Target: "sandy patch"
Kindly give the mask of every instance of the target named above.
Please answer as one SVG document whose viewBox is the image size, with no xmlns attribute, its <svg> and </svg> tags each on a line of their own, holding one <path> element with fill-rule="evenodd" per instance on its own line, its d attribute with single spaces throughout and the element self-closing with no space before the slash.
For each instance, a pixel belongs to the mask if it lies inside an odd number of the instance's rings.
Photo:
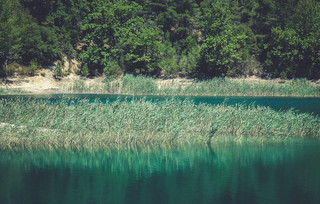
<svg viewBox="0 0 320 204">
<path fill-rule="evenodd" d="M 69 87 L 76 81 L 81 79 L 80 76 L 72 73 L 65 77 L 58 79 L 54 78 L 51 70 L 47 69 L 41 69 L 37 75 L 32 77 L 20 76 L 8 77 L 5 81 L 4 79 L 0 87 L 1 88 L 14 90 L 18 90 L 24 92 L 40 94 L 57 93 L 62 93 L 66 92 Z M 105 77 L 96 77 L 98 78 L 84 80 L 87 85 L 92 85 L 97 83 L 101 83 Z"/>
</svg>

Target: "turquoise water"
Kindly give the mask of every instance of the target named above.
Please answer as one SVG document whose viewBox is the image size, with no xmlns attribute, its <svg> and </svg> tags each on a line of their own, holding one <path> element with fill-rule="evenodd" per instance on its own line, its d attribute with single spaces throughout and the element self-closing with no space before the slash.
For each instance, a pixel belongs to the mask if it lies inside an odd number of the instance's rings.
<svg viewBox="0 0 320 204">
<path fill-rule="evenodd" d="M 224 103 L 228 105 L 241 104 L 247 104 L 245 105 L 253 104 L 261 106 L 268 106 L 276 110 L 281 110 L 294 109 L 298 111 L 305 112 L 313 113 L 320 116 L 320 98 L 314 97 L 230 97 L 216 96 L 212 97 L 202 96 L 192 96 L 185 97 L 181 96 L 177 97 L 167 96 L 139 96 L 121 95 L 99 94 L 63 94 L 65 95 L 57 94 L 51 95 L 36 95 L 32 96 L 26 95 L 22 97 L 27 98 L 31 97 L 37 100 L 48 100 L 52 102 L 58 101 L 62 99 L 70 98 L 74 98 L 81 99 L 85 98 L 93 102 L 95 99 L 99 99 L 104 103 L 109 102 L 113 102 L 117 100 L 127 101 L 145 99 L 157 102 L 174 98 L 181 100 L 190 99 L 188 100 L 193 100 L 195 104 L 203 103 L 212 104 L 220 104 Z M 0 99 L 7 99 L 20 97 L 22 95 L 0 95 Z"/>
<path fill-rule="evenodd" d="M 293 203 L 301 203 L 316 204 L 320 203 L 320 142 L 309 141 L 301 143 L 260 145 L 236 144 L 215 144 L 211 146 L 149 147 L 121 150 L 79 151 L 66 150 L 56 151 L 0 151 L 0 203 L 4 204 L 15 203 L 47 203 L 79 203 L 219 203 L 271 203 L 276 204 Z"/>
<path fill-rule="evenodd" d="M 120 150 L 111 149 L 91 150 L 0 150 L 0 204 L 16 204 L 24 203 L 28 204 L 99 203 L 219 203 L 223 204 L 234 203 L 252 203 L 293 204 L 297 203 L 320 204 L 320 140 L 302 140 L 283 144 L 247 144 L 221 143 L 208 146 L 187 146 L 164 147 L 157 146 L 128 148 Z M 238 104 L 253 104 L 261 106 L 269 106 L 277 110 L 283 110 L 293 108 L 299 111 L 320 115 L 320 98 L 257 97 L 174 97 L 182 100 L 189 99 L 197 103 L 219 104 L 223 103 L 231 105 Z M 35 100 L 47 100 L 53 103 L 66 98 L 86 98 L 92 102 L 98 98 L 104 103 L 112 102 L 116 100 L 128 101 L 132 100 L 133 96 L 104 95 L 38 95 L 31 97 Z M 145 99 L 157 102 L 172 98 L 173 97 L 149 96 Z M 7 99 L 21 96 L 0 96 Z M 134 96 L 138 100 L 147 96 Z"/>
</svg>

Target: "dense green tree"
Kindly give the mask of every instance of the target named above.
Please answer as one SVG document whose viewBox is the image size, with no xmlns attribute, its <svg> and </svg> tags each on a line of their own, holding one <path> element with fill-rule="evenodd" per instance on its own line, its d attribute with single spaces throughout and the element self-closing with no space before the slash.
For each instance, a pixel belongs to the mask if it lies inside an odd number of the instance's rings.
<svg viewBox="0 0 320 204">
<path fill-rule="evenodd" d="M 298 34 L 294 30 L 290 29 L 285 29 L 283 30 L 279 27 L 272 29 L 271 33 L 271 38 L 269 46 L 270 51 L 268 51 L 267 55 L 266 66 L 271 67 L 273 74 L 277 76 L 281 76 L 281 78 L 291 78 L 296 75 L 297 69 L 299 65 L 298 62 L 303 57 L 299 52 L 301 45 L 301 40 Z"/>
<path fill-rule="evenodd" d="M 56 2 L 56 0 L 19 0 L 21 4 L 24 8 L 28 10 L 28 14 L 29 13 L 36 19 L 36 23 L 40 23 L 46 21 L 46 19 L 48 15 L 53 9 L 54 6 Z"/>
<path fill-rule="evenodd" d="M 130 20 L 138 15 L 142 7 L 135 3 L 126 0 L 116 1 L 117 2 L 105 1 L 95 1 L 90 4 L 90 13 L 84 18 L 81 30 L 83 38 L 82 38 L 81 42 L 85 44 L 79 56 L 84 62 L 88 64 L 89 69 L 92 74 L 102 73 L 104 69 L 108 73 L 110 69 L 108 67 L 110 62 L 114 60 L 118 60 L 118 54 L 123 52 L 116 46 L 121 38 L 120 34 L 124 34 L 125 31 L 123 27 Z M 116 63 L 122 63 L 120 61 Z"/>
<path fill-rule="evenodd" d="M 192 36 L 190 36 L 186 39 L 186 43 L 187 41 L 189 45 L 187 47 L 190 49 L 184 49 L 180 56 L 179 63 L 178 62 L 179 67 L 179 71 L 180 71 L 182 75 L 195 75 L 197 67 L 198 67 L 200 58 L 200 50 L 201 48 L 196 38 Z"/>
<path fill-rule="evenodd" d="M 242 60 L 242 53 L 245 46 L 245 39 L 248 37 L 243 33 L 236 32 L 238 28 L 233 22 L 233 17 L 231 13 L 229 1 L 212 1 L 209 5 L 204 8 L 203 25 L 203 40 L 201 48 L 202 55 L 205 61 L 208 65 L 208 74 L 215 75 L 233 75 L 237 73 L 237 63 Z"/>
<path fill-rule="evenodd" d="M 201 13 L 198 3 L 194 0 L 183 0 L 179 1 L 165 0 L 148 0 L 146 1 L 138 1 L 143 7 L 144 17 L 150 19 L 154 21 L 159 25 L 163 32 L 165 36 L 165 40 L 170 41 L 174 48 L 175 46 L 177 58 L 182 58 L 183 53 L 191 51 L 196 46 L 193 42 L 198 36 L 200 32 L 200 28 L 199 21 Z"/>
<path fill-rule="evenodd" d="M 296 7 L 295 15 L 292 21 L 295 26 L 295 31 L 299 34 L 302 41 L 301 49 L 300 53 L 303 57 L 299 62 L 299 68 L 295 77 L 302 77 L 313 78 L 315 79 L 320 78 L 320 2 L 315 0 L 300 0 Z"/>
<path fill-rule="evenodd" d="M 158 63 L 160 59 L 162 54 L 163 46 L 161 38 L 161 30 L 150 20 L 145 22 L 144 18 L 136 17 L 129 20 L 122 26 L 117 29 L 116 36 L 120 37 L 118 44 L 114 47 L 120 52 L 118 56 L 120 56 L 124 65 L 125 71 L 131 73 L 149 75 L 147 74 L 157 73 Z M 121 59 L 118 60 L 121 61 Z"/>
<path fill-rule="evenodd" d="M 53 5 L 53 7 L 46 18 L 46 20 L 41 24 L 43 24 L 51 28 L 55 33 L 58 39 L 59 50 L 65 55 L 71 58 L 76 56 L 77 54 L 75 50 L 80 40 L 80 29 L 82 20 L 87 13 L 86 8 L 88 3 L 80 0 L 57 0 Z"/>
<path fill-rule="evenodd" d="M 175 76 L 177 75 L 179 70 L 178 63 L 177 52 L 175 47 L 173 47 L 172 43 L 168 40 L 164 40 L 164 46 L 161 48 L 164 48 L 160 51 L 161 53 L 161 58 L 158 64 L 158 65 L 165 77 Z M 167 39 L 169 37 L 165 38 Z"/>
<path fill-rule="evenodd" d="M 143 5 L 144 15 L 158 23 L 157 24 L 161 26 L 164 33 L 170 33 L 170 41 L 173 43 L 180 40 L 188 37 L 192 32 L 195 27 L 197 27 L 198 22 L 197 21 L 200 14 L 197 3 L 193 0 L 182 0 L 178 1 L 166 0 L 150 0 L 144 1 L 138 0 L 137 2 L 141 5 Z"/>
<path fill-rule="evenodd" d="M 3 68 L 2 75 L 6 74 L 8 65 L 15 62 L 28 66 L 32 64 L 32 67 L 42 64 L 46 64 L 51 62 L 57 58 L 58 51 L 56 42 L 57 42 L 55 34 L 51 29 L 45 26 L 41 26 L 34 22 L 34 18 L 29 15 L 28 11 L 25 11 L 18 0 L 14 0 L 10 1 L 6 0 L 2 0 L 0 10 L 1 8 L 0 41 L 0 55 L 2 67 Z"/>
<path fill-rule="evenodd" d="M 115 76 L 124 73 L 128 73 L 167 77 L 180 75 L 189 76 L 234 76 L 264 73 L 269 76 L 287 78 L 303 77 L 316 79 L 320 78 L 320 2 L 316 0 L 286 0 L 280 1 L 270 0 L 162 0 L 46 0 L 0 0 L 0 72 L 2 76 L 12 73 L 17 67 L 34 67 L 52 63 L 63 56 L 80 59 L 83 67 L 81 73 L 85 76 L 104 73 Z"/>
<path fill-rule="evenodd" d="M 40 26 L 32 22 L 22 27 L 22 33 L 20 43 L 21 46 L 19 50 L 16 50 L 21 57 L 21 63 L 28 63 L 32 61 L 35 61 L 40 64 L 47 64 L 58 58 L 57 40 L 54 32 L 49 28 L 42 26 Z"/>
<path fill-rule="evenodd" d="M 5 70 L 8 64 L 12 62 L 16 57 L 16 54 L 14 48 L 13 50 L 13 46 L 19 46 L 18 43 L 17 32 L 20 24 L 23 19 L 21 16 L 19 16 L 21 10 L 20 5 L 18 1 L 4 0 L 0 0 L 0 75 L 4 75 L 5 74 Z"/>
<path fill-rule="evenodd" d="M 320 58 L 319 51 L 320 23 L 315 19 L 320 19 L 320 2 L 309 0 L 300 0 L 293 9 L 294 9 L 294 17 L 287 18 L 288 20 L 284 24 L 284 28 L 280 27 L 275 27 L 271 29 L 270 41 L 266 45 L 264 50 L 266 53 L 266 57 L 265 64 L 268 71 L 277 77 L 288 78 L 300 77 L 313 78 L 319 78 L 319 66 Z"/>
</svg>

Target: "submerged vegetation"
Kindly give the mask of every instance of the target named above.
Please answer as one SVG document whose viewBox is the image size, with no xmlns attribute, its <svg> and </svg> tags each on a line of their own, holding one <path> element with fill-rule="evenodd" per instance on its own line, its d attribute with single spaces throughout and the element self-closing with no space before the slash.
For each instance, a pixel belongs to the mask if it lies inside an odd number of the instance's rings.
<svg viewBox="0 0 320 204">
<path fill-rule="evenodd" d="M 214 78 L 210 80 L 202 81 L 195 81 L 188 83 L 178 83 L 173 80 L 170 82 L 160 85 L 158 80 L 148 77 L 139 76 L 135 77 L 132 75 L 126 75 L 120 79 L 116 79 L 108 78 L 102 83 L 89 86 L 85 82 L 84 80 L 78 80 L 76 81 L 68 87 L 64 88 L 65 91 L 73 93 L 99 93 L 122 94 L 132 94 L 177 95 L 197 95 L 220 96 L 315 96 L 320 97 L 320 85 L 310 83 L 307 79 L 300 79 L 283 81 L 283 83 L 269 82 L 266 83 L 262 82 L 251 82 L 238 80 L 234 80 L 226 78 Z"/>
<path fill-rule="evenodd" d="M 191 101 L 168 100 L 163 102 L 154 103 L 144 100 L 134 100 L 130 102 L 122 102 L 118 101 L 111 103 L 103 104 L 98 100 L 92 103 L 85 100 L 66 99 L 56 103 L 50 103 L 44 100 L 38 101 L 27 99 L 18 99 L 14 100 L 0 100 L 0 148 L 4 149 L 11 148 L 56 148 L 61 147 L 70 148 L 93 147 L 116 147 L 141 144 L 158 144 L 209 143 L 217 140 L 230 141 L 283 141 L 289 138 L 320 138 L 320 117 L 306 113 L 299 113 L 293 110 L 278 112 L 266 107 L 238 105 L 232 106 L 227 106 L 223 104 L 214 106 L 203 104 L 196 105 Z"/>
</svg>

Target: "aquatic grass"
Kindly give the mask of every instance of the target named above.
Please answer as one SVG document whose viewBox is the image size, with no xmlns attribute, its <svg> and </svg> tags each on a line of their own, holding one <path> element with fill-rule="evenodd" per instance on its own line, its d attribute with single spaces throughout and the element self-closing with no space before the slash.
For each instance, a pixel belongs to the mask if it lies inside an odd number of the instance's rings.
<svg viewBox="0 0 320 204">
<path fill-rule="evenodd" d="M 208 143 L 221 140 L 230 141 L 260 141 L 264 142 L 273 141 L 282 141 L 292 138 L 320 138 L 320 118 L 309 113 L 299 113 L 293 110 L 278 112 L 269 108 L 250 105 L 237 105 L 233 106 L 219 105 L 208 105 L 204 104 L 196 105 L 191 101 L 187 100 L 182 101 L 174 99 L 167 100 L 162 102 L 154 103 L 142 99 L 129 102 L 122 102 L 118 100 L 113 103 L 103 104 L 98 100 L 90 104 L 86 99 L 77 101 L 76 105 L 71 105 L 70 101 L 62 101 L 52 104 L 47 101 L 5 100 L 0 100 L 0 148 L 29 147 L 37 147 L 46 146 L 54 148 L 59 147 L 77 147 L 90 146 L 95 147 L 132 145 L 143 144 L 157 144 Z"/>
<path fill-rule="evenodd" d="M 84 80 L 75 81 L 67 90 L 69 92 L 103 93 L 130 94 L 171 95 L 177 95 L 222 96 L 313 96 L 320 97 L 320 85 L 311 83 L 305 79 L 298 79 L 279 82 L 250 82 L 243 80 L 234 80 L 227 78 L 214 78 L 210 80 L 196 81 L 198 80 L 188 83 L 183 83 L 175 82 L 174 80 L 163 83 L 156 79 L 140 76 L 126 75 L 119 79 L 107 79 L 102 83 L 90 86 L 85 84 Z"/>
</svg>

